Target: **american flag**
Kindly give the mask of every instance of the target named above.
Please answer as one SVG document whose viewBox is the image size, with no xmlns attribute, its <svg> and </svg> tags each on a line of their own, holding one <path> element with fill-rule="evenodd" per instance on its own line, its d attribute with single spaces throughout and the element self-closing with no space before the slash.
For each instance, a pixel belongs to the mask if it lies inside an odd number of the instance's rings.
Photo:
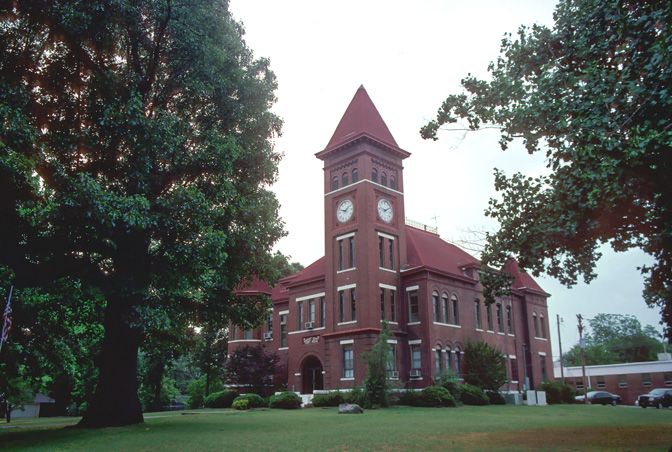
<svg viewBox="0 0 672 452">
<path fill-rule="evenodd" d="M 11 316 L 12 312 L 11 305 L 11 298 L 13 287 L 11 287 L 10 290 L 7 303 L 3 315 L 3 320 L 2 333 L 0 336 L 0 350 L 3 343 L 7 341 L 11 327 L 12 323 Z"/>
</svg>

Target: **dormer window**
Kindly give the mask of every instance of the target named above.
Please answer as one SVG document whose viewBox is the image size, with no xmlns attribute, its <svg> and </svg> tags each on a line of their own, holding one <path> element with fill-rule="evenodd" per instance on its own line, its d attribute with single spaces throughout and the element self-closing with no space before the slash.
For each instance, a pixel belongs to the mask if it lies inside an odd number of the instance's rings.
<svg viewBox="0 0 672 452">
<path fill-rule="evenodd" d="M 351 174 L 352 172 L 352 183 L 354 183 L 358 182 L 358 172 L 357 168 L 353 168 Z"/>
<path fill-rule="evenodd" d="M 378 182 L 378 173 L 376 168 L 372 168 L 371 177 L 372 182 Z"/>
</svg>

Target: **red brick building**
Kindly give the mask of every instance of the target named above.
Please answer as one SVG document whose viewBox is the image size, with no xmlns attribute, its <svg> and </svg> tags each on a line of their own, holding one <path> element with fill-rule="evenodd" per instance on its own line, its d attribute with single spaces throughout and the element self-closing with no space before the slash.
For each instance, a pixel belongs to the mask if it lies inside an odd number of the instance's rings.
<svg viewBox="0 0 672 452">
<path fill-rule="evenodd" d="M 505 355 L 510 382 L 506 389 L 520 390 L 527 376 L 531 388 L 553 377 L 546 294 L 512 259 L 504 267 L 514 278 L 512 294 L 489 306 L 485 306 L 479 279 L 479 261 L 453 244 L 447 243 L 427 227 L 410 225 L 405 221 L 403 160 L 411 154 L 399 147 L 364 88 L 360 86 L 326 147 L 315 156 L 324 162 L 325 255 L 301 271 L 282 280 L 273 290 L 259 282 L 247 289 L 247 293 L 266 293 L 272 296 L 273 310 L 266 325 L 254 332 L 232 328 L 230 351 L 244 344 L 261 343 L 279 354 L 288 388 L 305 393 L 318 389 L 349 388 L 362 385 L 367 366 L 361 356 L 376 342 L 383 320 L 389 323 L 393 353 L 388 372 L 389 378 L 409 387 L 422 387 L 432 384 L 436 375 L 448 368 L 459 374 L 464 364 L 463 350 L 467 341 L 485 341 L 497 347 Z"/>
</svg>

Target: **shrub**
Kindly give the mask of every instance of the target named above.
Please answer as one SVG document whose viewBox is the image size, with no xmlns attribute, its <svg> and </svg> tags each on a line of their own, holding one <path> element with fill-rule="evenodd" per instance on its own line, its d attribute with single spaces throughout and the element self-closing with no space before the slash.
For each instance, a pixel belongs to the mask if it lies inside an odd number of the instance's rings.
<svg viewBox="0 0 672 452">
<path fill-rule="evenodd" d="M 312 402 L 313 406 L 318 407 L 335 407 L 340 404 L 346 402 L 343 394 L 337 391 L 333 391 L 326 394 L 318 394 L 313 397 Z"/>
<path fill-rule="evenodd" d="M 224 390 L 210 394 L 209 396 L 205 398 L 205 406 L 209 408 L 230 408 L 233 401 L 238 395 L 236 391 Z"/>
<path fill-rule="evenodd" d="M 504 396 L 501 393 L 497 391 L 487 390 L 489 391 L 485 391 L 485 393 L 491 405 L 505 405 L 506 403 Z"/>
<path fill-rule="evenodd" d="M 301 407 L 301 399 L 295 392 L 287 391 L 271 396 L 269 404 L 270 408 L 296 409 Z"/>
<path fill-rule="evenodd" d="M 542 384 L 542 388 L 546 393 L 547 403 L 551 404 L 572 403 L 574 400 L 573 395 L 573 391 L 571 387 L 558 381 L 554 382 L 546 382 Z"/>
<path fill-rule="evenodd" d="M 447 389 L 451 394 L 455 400 L 460 400 L 462 390 L 458 378 L 455 374 L 450 371 L 443 371 L 439 378 L 438 385 L 439 385 Z"/>
<path fill-rule="evenodd" d="M 421 406 L 432 407 L 448 407 L 446 406 L 454 407 L 457 405 L 456 401 L 448 390 L 442 386 L 431 386 L 423 389 L 420 393 L 419 401 L 421 402 Z"/>
<path fill-rule="evenodd" d="M 241 398 L 239 397 L 234 400 L 231 407 L 237 410 L 248 410 L 250 407 L 250 400 L 247 398 Z"/>
<path fill-rule="evenodd" d="M 407 390 L 399 394 L 398 402 L 400 405 L 413 406 L 420 406 L 420 391 Z"/>
<path fill-rule="evenodd" d="M 487 395 L 479 388 L 470 384 L 464 383 L 462 387 L 461 401 L 466 405 L 488 405 L 489 401 Z"/>
<path fill-rule="evenodd" d="M 247 394 L 242 394 L 235 398 L 233 402 L 234 404 L 238 400 L 247 400 L 250 408 L 258 408 L 267 407 L 268 405 L 267 401 L 262 397 L 257 394 L 253 393 L 245 393 Z"/>
<path fill-rule="evenodd" d="M 485 342 L 468 342 L 464 351 L 465 363 L 463 375 L 464 382 L 484 389 L 497 390 L 507 381 L 506 371 L 504 358 L 501 351 Z"/>
<path fill-rule="evenodd" d="M 343 403 L 357 404 L 363 406 L 365 402 L 365 394 L 362 388 L 355 387 L 351 390 L 343 394 Z"/>
<path fill-rule="evenodd" d="M 201 377 L 193 380 L 189 383 L 187 391 L 189 396 L 188 404 L 189 408 L 200 408 L 204 406 L 206 395 L 205 396 L 206 376 Z M 219 379 L 215 379 L 210 382 L 210 394 L 223 390 L 223 385 Z"/>
</svg>

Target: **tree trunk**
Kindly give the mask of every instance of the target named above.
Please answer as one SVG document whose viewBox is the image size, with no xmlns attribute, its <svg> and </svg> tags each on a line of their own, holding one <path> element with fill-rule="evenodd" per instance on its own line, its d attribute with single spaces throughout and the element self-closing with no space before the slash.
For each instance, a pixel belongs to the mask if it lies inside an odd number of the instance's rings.
<svg viewBox="0 0 672 452">
<path fill-rule="evenodd" d="M 128 323 L 130 310 L 127 303 L 116 303 L 110 299 L 105 316 L 105 334 L 100 358 L 98 383 L 92 399 L 86 412 L 78 426 L 90 428 L 129 425 L 143 422 L 141 406 L 138 395 L 137 362 L 139 339 L 140 335 L 138 330 L 131 328 Z"/>
</svg>

